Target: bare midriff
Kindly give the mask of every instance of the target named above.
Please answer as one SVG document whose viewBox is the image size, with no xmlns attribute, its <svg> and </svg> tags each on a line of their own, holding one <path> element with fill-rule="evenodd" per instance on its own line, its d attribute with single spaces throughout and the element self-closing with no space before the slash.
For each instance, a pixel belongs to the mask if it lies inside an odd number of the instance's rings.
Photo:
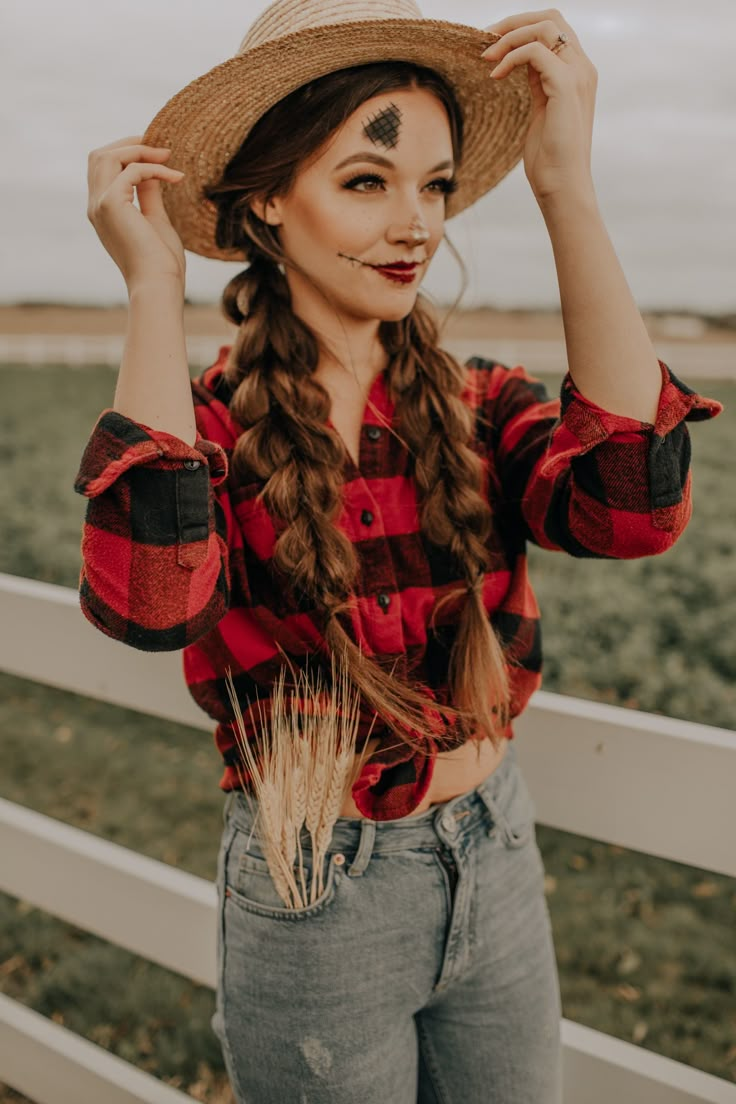
<svg viewBox="0 0 736 1104">
<path fill-rule="evenodd" d="M 415 816 L 424 812 L 433 805 L 443 803 L 474 788 L 495 771 L 506 754 L 507 741 L 504 737 L 497 752 L 490 740 L 479 742 L 471 741 L 452 751 L 439 753 L 436 760 L 432 779 L 427 793 L 418 806 L 408 816 Z M 349 789 L 339 815 L 343 817 L 360 818 L 365 817 L 357 807 Z M 368 748 L 355 757 L 355 768 L 352 777 L 357 777 L 361 760 L 364 764 L 380 741 L 375 738 L 368 741 Z"/>
</svg>

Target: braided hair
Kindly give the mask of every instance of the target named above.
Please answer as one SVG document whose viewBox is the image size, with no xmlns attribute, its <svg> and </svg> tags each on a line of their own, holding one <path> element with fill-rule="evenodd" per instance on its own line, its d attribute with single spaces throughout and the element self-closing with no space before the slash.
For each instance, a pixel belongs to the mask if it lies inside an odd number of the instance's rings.
<svg viewBox="0 0 736 1104">
<path fill-rule="evenodd" d="M 319 619 L 326 648 L 343 657 L 351 681 L 399 739 L 425 754 L 428 740 L 445 747 L 488 737 L 497 748 L 511 711 L 507 664 L 509 658 L 483 604 L 482 583 L 490 561 L 491 508 L 482 493 L 482 461 L 472 446 L 474 415 L 461 397 L 466 383 L 465 369 L 438 345 L 438 326 L 419 296 L 406 318 L 379 324 L 379 338 L 388 356 L 387 385 L 396 406 L 396 429 L 412 457 L 422 532 L 428 540 L 448 551 L 463 582 L 435 605 L 432 624 L 442 606 L 459 598 L 463 603 L 448 665 L 449 703 L 430 703 L 451 729 L 443 744 L 434 721 L 427 718 L 429 701 L 421 687 L 387 669 L 385 659 L 366 656 L 346 632 L 350 599 L 361 566 L 352 542 L 335 524 L 342 507 L 342 472 L 345 450 L 339 434 L 327 424 L 331 409 L 330 394 L 314 376 L 321 352 L 317 337 L 292 309 L 285 267 L 298 267 L 283 253 L 275 228 L 260 220 L 251 208 L 252 198 L 286 191 L 301 162 L 367 99 L 383 91 L 417 86 L 430 88 L 446 105 L 457 160 L 462 143 L 462 117 L 451 90 L 437 73 L 403 62 L 370 64 L 326 75 L 292 92 L 261 118 L 208 196 L 218 205 L 217 245 L 242 250 L 250 265 L 227 284 L 222 301 L 224 314 L 239 327 L 224 374 L 233 391 L 229 409 L 243 430 L 232 452 L 232 478 L 264 481 L 261 497 L 278 531 L 271 564 L 301 604 Z"/>
</svg>

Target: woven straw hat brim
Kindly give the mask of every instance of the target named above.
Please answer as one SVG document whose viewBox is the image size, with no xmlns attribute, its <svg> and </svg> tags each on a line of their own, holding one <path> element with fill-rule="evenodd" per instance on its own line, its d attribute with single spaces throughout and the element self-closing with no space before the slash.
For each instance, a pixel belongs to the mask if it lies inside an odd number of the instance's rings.
<svg viewBox="0 0 736 1104">
<path fill-rule="evenodd" d="M 357 21 L 307 28 L 261 44 L 214 67 L 173 96 L 150 123 L 142 140 L 145 145 L 171 147 L 167 163 L 187 174 L 177 185 L 160 182 L 163 200 L 170 219 L 186 250 L 205 257 L 232 261 L 246 258 L 241 250 L 221 250 L 215 245 L 216 205 L 204 196 L 203 186 L 217 182 L 255 123 L 270 107 L 304 83 L 339 69 L 382 60 L 403 60 L 434 69 L 451 83 L 464 114 L 464 148 L 462 161 L 456 168 L 459 188 L 446 200 L 446 218 L 455 216 L 496 185 L 521 159 L 532 107 L 525 66 L 516 68 L 500 83 L 489 78 L 490 63 L 480 57 L 481 51 L 500 37 L 494 33 L 445 21 L 417 19 L 386 19 L 373 21 Z"/>
</svg>

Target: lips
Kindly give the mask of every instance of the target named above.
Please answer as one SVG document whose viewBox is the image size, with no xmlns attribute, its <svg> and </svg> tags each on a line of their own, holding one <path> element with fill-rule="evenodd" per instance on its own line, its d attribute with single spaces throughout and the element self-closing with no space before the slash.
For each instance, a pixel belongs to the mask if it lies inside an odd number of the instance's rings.
<svg viewBox="0 0 736 1104">
<path fill-rule="evenodd" d="M 385 277 L 399 283 L 407 284 L 412 282 L 418 267 L 417 263 L 410 264 L 404 262 L 388 266 L 374 266 L 375 270 Z"/>
</svg>

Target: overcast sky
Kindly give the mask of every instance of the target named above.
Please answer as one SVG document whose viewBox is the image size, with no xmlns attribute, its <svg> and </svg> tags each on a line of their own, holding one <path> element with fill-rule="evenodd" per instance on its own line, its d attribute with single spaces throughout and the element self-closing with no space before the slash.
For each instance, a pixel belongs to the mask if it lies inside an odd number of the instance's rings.
<svg viewBox="0 0 736 1104">
<path fill-rule="evenodd" d="M 251 21 L 268 5 L 258 2 L 227 0 L 103 0 L 30 0 L 2 18 L 0 125 L 3 153 L 0 163 L 0 301 L 127 302 L 124 280 L 86 218 L 88 152 L 128 134 L 140 133 L 169 98 L 195 78 L 234 54 Z M 567 0 L 560 7 L 599 72 L 592 162 L 594 181 L 603 217 L 640 309 L 685 309 L 709 312 L 736 310 L 736 3 L 732 0 L 705 0 L 697 5 L 681 0 Z M 463 301 L 464 306 L 557 307 L 559 300 L 554 261 L 546 228 L 520 162 L 501 184 L 446 227 L 467 266 L 470 283 Z M 422 14 L 483 27 L 528 8 L 483 0 L 420 0 Z M 187 295 L 193 301 L 217 301 L 228 279 L 243 266 L 187 255 Z M 460 275 L 450 252 L 441 246 L 422 285 L 442 303 L 452 302 L 460 288 Z"/>
</svg>

